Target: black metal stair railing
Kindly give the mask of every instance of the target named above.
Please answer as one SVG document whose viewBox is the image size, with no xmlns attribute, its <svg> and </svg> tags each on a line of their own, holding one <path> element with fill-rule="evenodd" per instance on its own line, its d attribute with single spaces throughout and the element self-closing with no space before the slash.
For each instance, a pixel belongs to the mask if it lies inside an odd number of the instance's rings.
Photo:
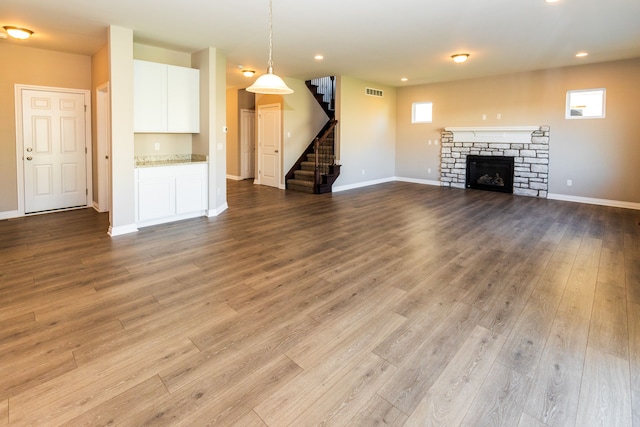
<svg viewBox="0 0 640 427">
<path fill-rule="evenodd" d="M 318 93 L 323 95 L 323 101 L 329 105 L 330 110 L 335 110 L 335 76 L 328 76 L 309 80 L 311 84 L 317 86 Z"/>
</svg>

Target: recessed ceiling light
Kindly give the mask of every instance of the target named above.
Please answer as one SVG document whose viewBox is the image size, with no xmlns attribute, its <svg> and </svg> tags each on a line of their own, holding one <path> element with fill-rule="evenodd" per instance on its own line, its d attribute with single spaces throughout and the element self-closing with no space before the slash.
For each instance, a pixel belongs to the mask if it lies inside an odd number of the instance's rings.
<svg viewBox="0 0 640 427">
<path fill-rule="evenodd" d="M 404 77 L 403 76 L 400 80 L 403 82 L 409 81 L 408 80 L 408 78 Z"/>
<path fill-rule="evenodd" d="M 554 3 L 560 1 L 558 0 L 544 0 L 548 3 Z"/>
<path fill-rule="evenodd" d="M 451 56 L 452 59 L 457 63 L 462 63 L 466 61 L 470 55 L 467 53 L 459 53 Z"/>
<path fill-rule="evenodd" d="M 25 28 L 21 28 L 13 26 L 4 26 L 5 31 L 12 37 L 18 39 L 25 40 L 23 39 L 28 39 L 33 33 L 33 31 Z"/>
<path fill-rule="evenodd" d="M 320 60 L 324 59 L 323 55 L 317 54 L 319 55 L 315 55 L 314 58 L 316 60 Z"/>
<path fill-rule="evenodd" d="M 588 53 L 586 52 L 580 52 L 575 55 L 577 57 L 584 57 L 588 56 Z"/>
</svg>

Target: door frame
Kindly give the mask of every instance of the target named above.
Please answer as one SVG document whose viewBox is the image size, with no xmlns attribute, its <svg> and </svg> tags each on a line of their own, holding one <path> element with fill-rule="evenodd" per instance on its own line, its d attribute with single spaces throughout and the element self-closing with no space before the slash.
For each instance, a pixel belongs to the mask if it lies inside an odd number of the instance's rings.
<svg viewBox="0 0 640 427">
<path fill-rule="evenodd" d="M 256 136 L 255 129 L 256 111 L 253 109 L 240 109 L 240 124 L 239 128 L 240 130 L 239 134 L 240 150 L 240 179 L 256 178 L 256 160 L 255 155 L 256 149 Z M 244 131 L 243 125 L 244 121 L 243 119 L 246 114 L 251 114 L 253 117 L 253 141 L 249 142 L 253 144 L 254 157 L 253 160 L 254 168 L 253 177 L 244 174 L 245 166 L 244 158 L 243 153 L 243 144 L 247 136 Z"/>
<path fill-rule="evenodd" d="M 279 125 L 281 129 L 280 133 L 281 137 L 278 143 L 278 153 L 280 157 L 278 175 L 278 189 L 286 189 L 282 182 L 283 172 L 283 161 L 282 138 L 282 104 L 278 103 L 274 103 L 272 104 L 257 105 L 257 130 L 256 135 L 258 143 L 257 146 L 257 153 L 258 161 L 256 164 L 257 168 L 254 184 L 261 184 L 262 174 L 258 172 L 262 171 L 263 164 L 262 155 L 262 145 L 260 142 L 262 139 L 260 121 L 261 119 L 260 110 L 263 109 L 276 107 L 280 113 L 279 118 Z"/>
<path fill-rule="evenodd" d="M 14 84 L 15 102 L 16 132 L 16 156 L 18 216 L 22 216 L 35 215 L 78 208 L 61 209 L 57 210 L 25 214 L 25 205 L 24 162 L 23 155 L 24 151 L 23 130 L 22 131 L 23 119 L 22 90 L 28 90 L 70 93 L 83 95 L 85 104 L 85 147 L 86 151 L 85 156 L 87 195 L 86 199 L 87 201 L 86 205 L 81 207 L 91 207 L 93 202 L 92 160 L 91 127 L 91 90 L 17 84 Z"/>
<path fill-rule="evenodd" d="M 96 88 L 96 144 L 97 156 L 96 161 L 97 165 L 97 179 L 98 203 L 94 203 L 94 208 L 99 212 L 105 212 L 110 211 L 111 201 L 111 163 L 110 110 L 109 106 L 110 100 L 110 84 L 107 82 Z"/>
</svg>

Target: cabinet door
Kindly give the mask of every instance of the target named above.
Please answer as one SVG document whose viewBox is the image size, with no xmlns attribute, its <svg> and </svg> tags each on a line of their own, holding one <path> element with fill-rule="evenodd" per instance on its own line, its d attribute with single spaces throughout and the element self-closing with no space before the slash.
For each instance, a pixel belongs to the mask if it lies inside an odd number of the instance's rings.
<svg viewBox="0 0 640 427">
<path fill-rule="evenodd" d="M 206 165 L 191 165 L 188 170 L 176 177 L 176 204 L 177 214 L 181 214 L 206 210 L 208 198 L 207 189 L 207 170 Z"/>
<path fill-rule="evenodd" d="M 150 174 L 139 173 L 137 187 L 137 221 L 144 221 L 172 216 L 176 214 L 175 190 L 175 177 L 171 176 L 163 176 L 154 170 Z"/>
<path fill-rule="evenodd" d="M 134 132 L 166 132 L 167 126 L 167 66 L 164 64 L 135 60 L 134 65 Z"/>
<path fill-rule="evenodd" d="M 195 69 L 168 65 L 167 70 L 167 132 L 199 133 L 199 70 Z"/>
</svg>

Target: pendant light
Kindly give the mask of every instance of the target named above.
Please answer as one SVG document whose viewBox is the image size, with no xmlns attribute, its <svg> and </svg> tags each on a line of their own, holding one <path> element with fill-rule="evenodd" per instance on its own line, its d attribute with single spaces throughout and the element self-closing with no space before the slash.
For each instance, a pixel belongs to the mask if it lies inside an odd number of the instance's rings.
<svg viewBox="0 0 640 427">
<path fill-rule="evenodd" d="M 272 54 L 273 46 L 272 23 L 272 0 L 269 0 L 269 52 L 267 72 L 261 76 L 249 87 L 246 90 L 250 92 L 264 94 L 279 94 L 281 95 L 294 93 L 293 90 L 288 87 L 283 80 L 283 79 L 273 73 L 273 65 Z"/>
</svg>

